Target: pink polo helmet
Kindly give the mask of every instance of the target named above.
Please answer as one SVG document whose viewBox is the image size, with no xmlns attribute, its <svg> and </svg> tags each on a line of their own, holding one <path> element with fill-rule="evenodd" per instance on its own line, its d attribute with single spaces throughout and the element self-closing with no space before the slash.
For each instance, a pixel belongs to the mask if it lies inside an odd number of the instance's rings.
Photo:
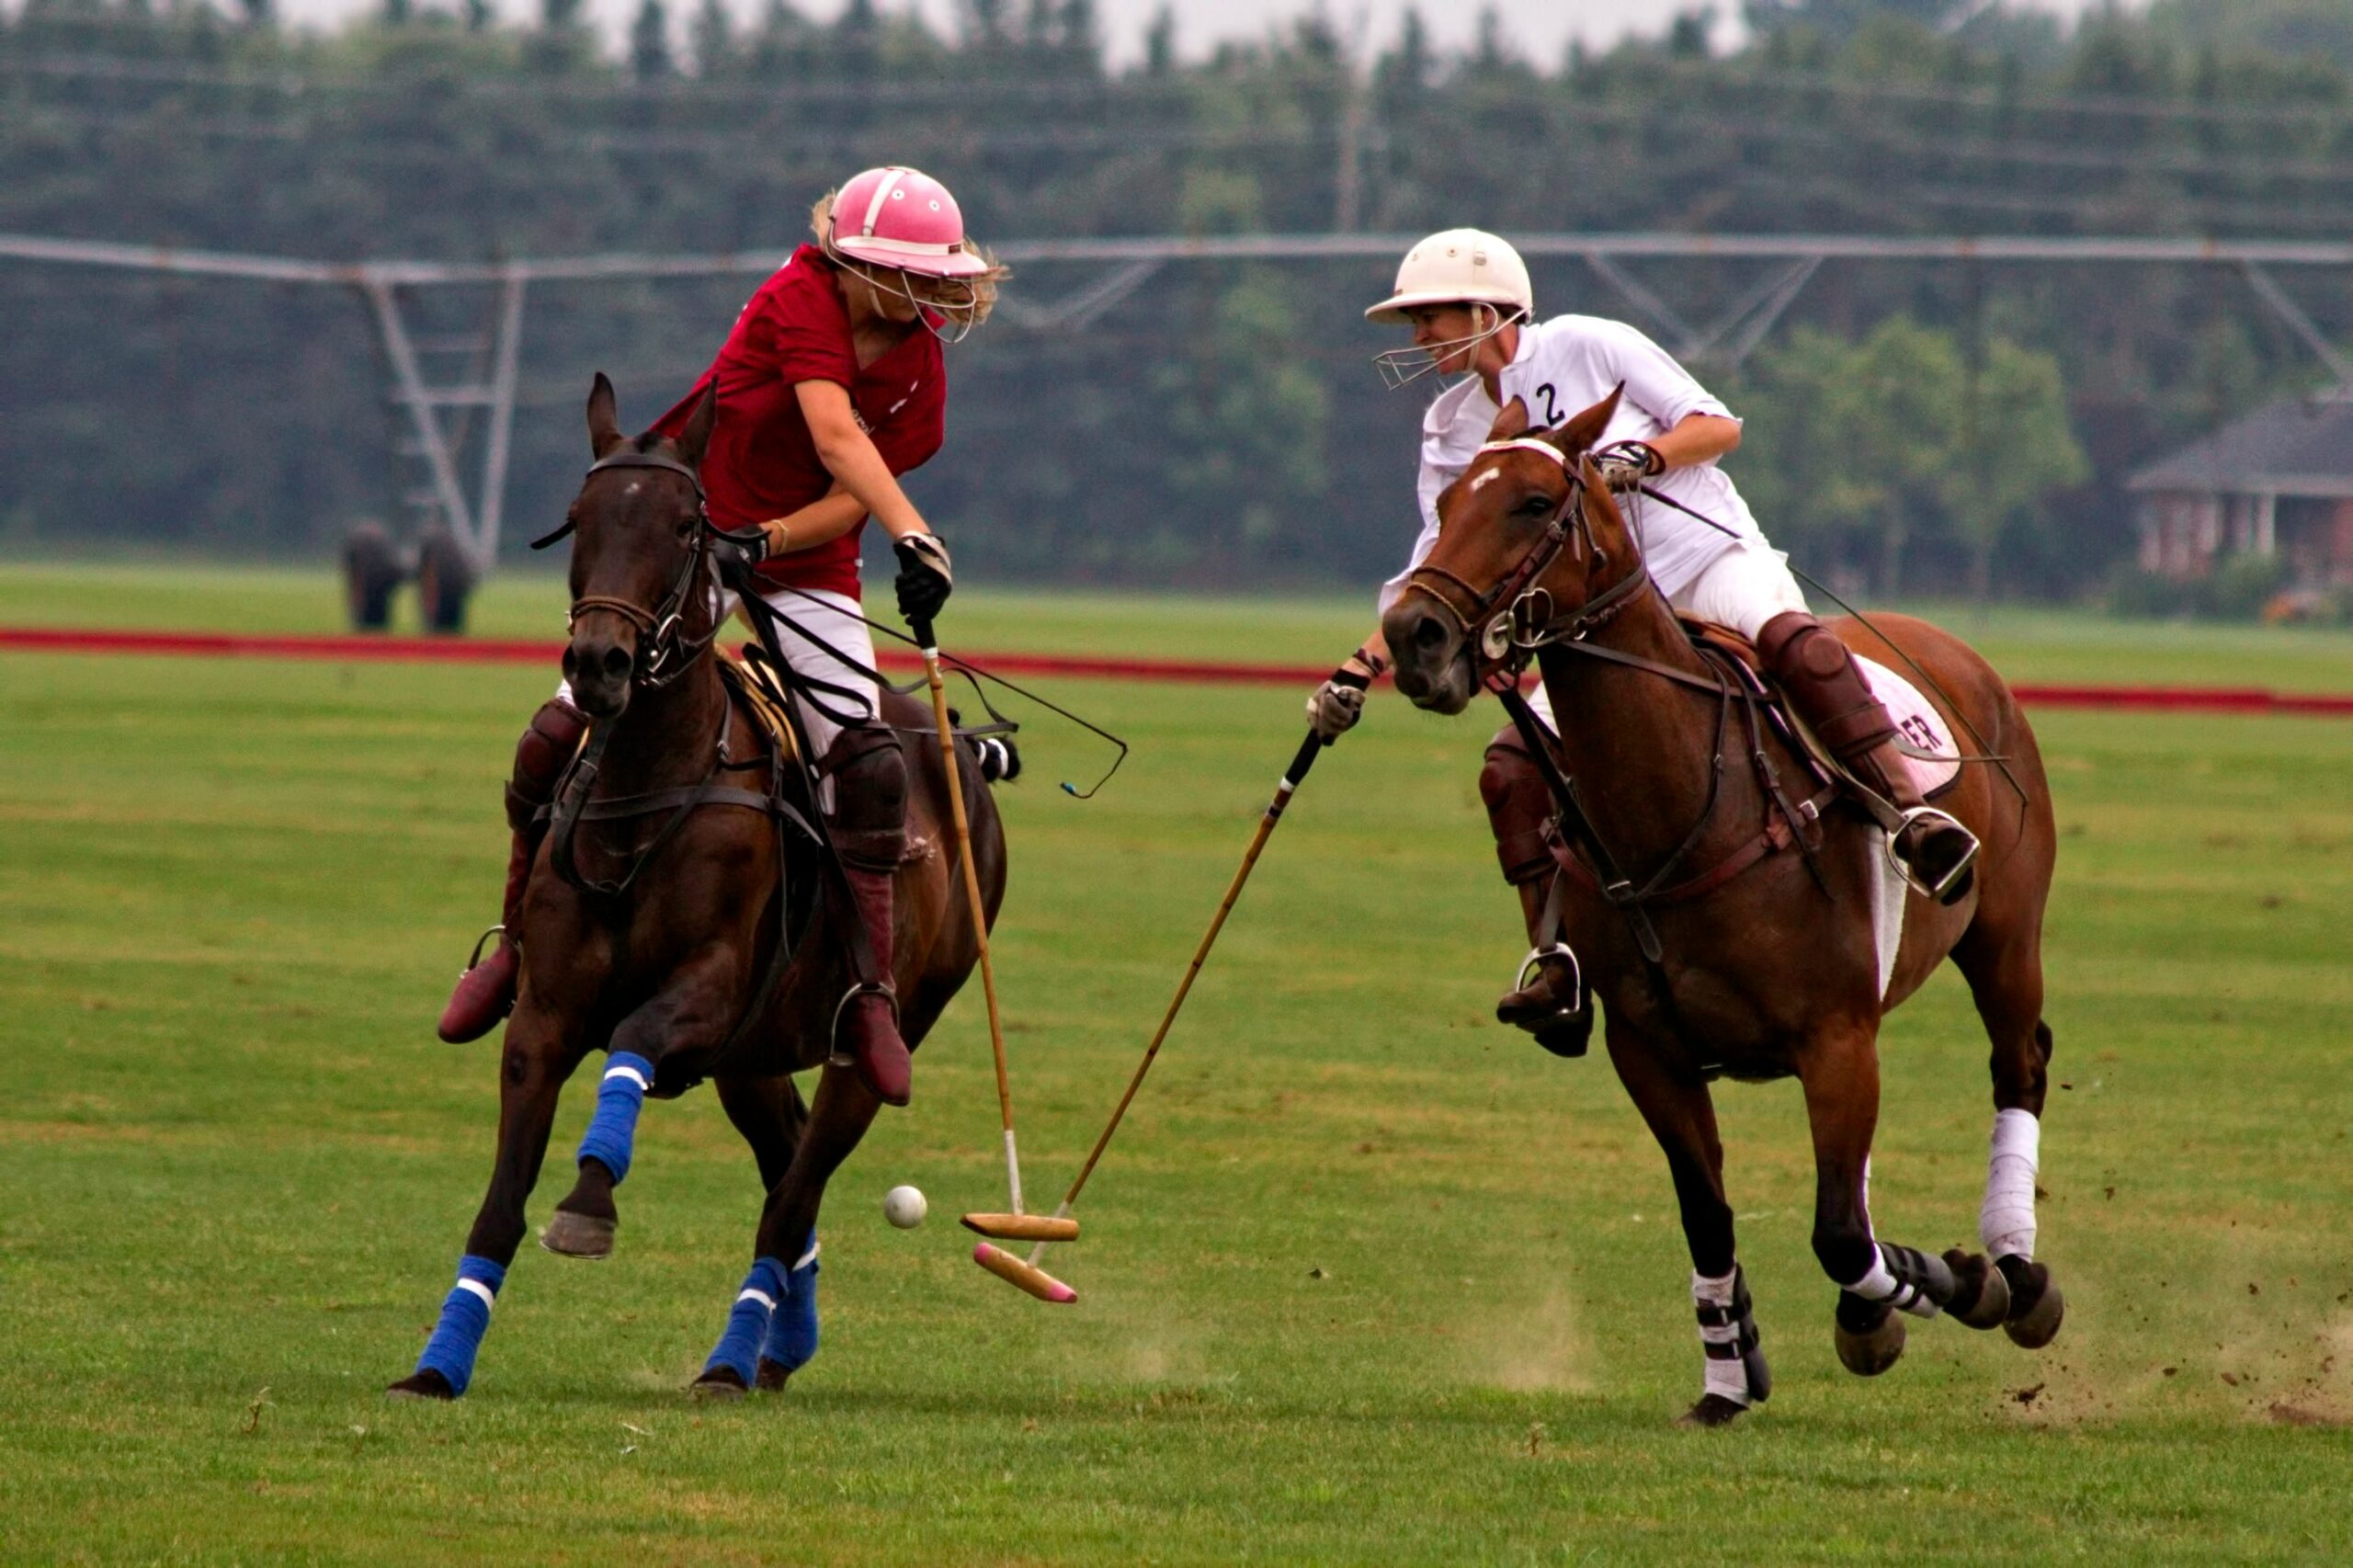
<svg viewBox="0 0 2353 1568">
<path fill-rule="evenodd" d="M 944 185 L 918 170 L 888 165 L 862 171 L 842 187 L 834 200 L 827 248 L 849 259 L 926 277 L 949 278 L 972 277 L 990 270 L 990 264 L 969 247 L 959 204 Z"/>
</svg>

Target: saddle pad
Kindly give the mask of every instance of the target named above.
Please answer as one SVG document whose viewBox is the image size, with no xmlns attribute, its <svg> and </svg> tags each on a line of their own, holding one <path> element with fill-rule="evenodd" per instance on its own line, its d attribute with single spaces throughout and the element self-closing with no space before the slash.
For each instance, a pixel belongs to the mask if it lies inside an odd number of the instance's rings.
<svg viewBox="0 0 2353 1568">
<path fill-rule="evenodd" d="M 1908 680 L 1885 666 L 1858 653 L 1855 658 L 1899 731 L 1899 737 L 1915 783 L 1925 799 L 1953 785 L 1960 774 L 1960 750 L 1941 715 Z"/>
</svg>

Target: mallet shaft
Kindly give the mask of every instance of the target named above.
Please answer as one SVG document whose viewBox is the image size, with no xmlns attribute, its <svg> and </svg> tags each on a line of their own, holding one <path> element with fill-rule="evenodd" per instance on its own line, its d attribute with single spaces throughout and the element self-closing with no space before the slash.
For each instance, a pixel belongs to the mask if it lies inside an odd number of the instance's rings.
<svg viewBox="0 0 2353 1568">
<path fill-rule="evenodd" d="M 1066 1219 L 1127 1112 L 1184 1004 L 1214 944 L 1291 797 L 1302 783 L 1324 744 L 1311 731 L 1282 777 L 1257 825 L 1247 850 L 1123 1094 L 1053 1216 Z M 1051 1243 L 1040 1240 L 1028 1261 L 1034 1268 Z"/>
<path fill-rule="evenodd" d="M 985 903 L 978 878 L 936 638 L 929 621 L 913 626 L 921 648 L 950 799 L 952 823 L 957 838 L 961 874 L 973 923 L 999 1100 L 1011 1209 L 1016 1215 L 1024 1210 L 1006 1051 L 991 955 Z"/>
</svg>

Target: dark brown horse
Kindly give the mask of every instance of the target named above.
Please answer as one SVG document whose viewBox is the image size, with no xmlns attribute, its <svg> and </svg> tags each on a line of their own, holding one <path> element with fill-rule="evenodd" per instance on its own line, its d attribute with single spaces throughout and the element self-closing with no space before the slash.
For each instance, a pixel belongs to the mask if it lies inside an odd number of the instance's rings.
<svg viewBox="0 0 2353 1568">
<path fill-rule="evenodd" d="M 1928 674 L 1947 724 L 2006 760 L 1971 768 L 1941 803 L 1984 844 L 1974 890 L 1949 908 L 1904 892 L 1900 945 L 1885 986 L 1872 909 L 1884 875 L 1882 828 L 1853 806 L 1783 807 L 1813 777 L 1797 749 L 1769 726 L 1752 733 L 1722 665 L 1709 662 L 1648 578 L 1634 536 L 1587 455 L 1615 407 L 1615 397 L 1548 432 L 1491 442 L 1438 503 L 1442 528 L 1433 551 L 1382 622 L 1400 688 L 1421 708 L 1461 713 L 1484 681 L 1515 674 L 1531 648 L 1557 718 L 1563 838 L 1574 850 L 1561 882 L 1565 926 L 1603 1004 L 1611 1063 L 1666 1155 L 1695 1270 L 1693 1288 L 1707 1361 L 1706 1392 L 1685 1419 L 1719 1425 L 1766 1395 L 1770 1385 L 1737 1258 L 1710 1086 L 1714 1078 L 1800 1080 L 1813 1131 L 1818 1182 L 1813 1247 L 1839 1292 L 1834 1335 L 1842 1363 L 1864 1376 L 1885 1370 L 1902 1353 L 1904 1312 L 1926 1317 L 1942 1311 L 2037 1347 L 2057 1333 L 2063 1303 L 2045 1265 L 2032 1260 L 2034 1171 L 2052 1040 L 2041 1016 L 2040 933 L 2056 848 L 2049 793 L 2033 736 L 2011 692 L 1972 649 L 1927 624 L 1895 616 L 1835 629 L 1856 651 Z M 1966 978 L 1991 1041 L 1995 1127 L 1981 1231 L 1995 1261 L 1956 1249 L 1937 1256 L 1878 1241 L 1868 1207 L 1869 1156 L 1878 1114 L 1880 1021 L 1949 956 Z M 1654 884 L 1671 895 L 1638 902 L 1628 892 Z"/>
<path fill-rule="evenodd" d="M 541 1238 L 550 1250 L 586 1257 L 610 1252 L 639 1105 L 711 1078 L 729 1118 L 751 1146 L 767 1198 L 753 1251 L 754 1267 L 699 1388 L 725 1392 L 777 1385 L 815 1349 L 814 1221 L 827 1179 L 860 1140 L 881 1104 L 852 1066 L 830 1059 L 835 1016 L 852 985 L 837 900 L 816 895 L 827 873 L 803 770 L 784 761 L 716 664 L 712 555 L 726 547 L 706 523 L 697 472 L 714 416 L 708 400 L 676 441 L 620 433 L 611 386 L 599 375 L 586 411 L 596 461 L 568 515 L 574 619 L 563 668 L 594 730 L 558 797 L 559 825 L 540 848 L 521 913 L 522 983 L 502 1050 L 499 1132 L 492 1177 L 440 1322 L 415 1371 L 390 1392 L 449 1399 L 464 1392 L 494 1298 L 526 1232 L 525 1203 L 540 1174 L 561 1088 L 591 1051 L 609 1053 L 576 1183 Z M 896 876 L 895 983 L 904 1039 L 918 1044 L 968 975 L 979 950 L 954 862 L 946 772 L 936 744 L 906 748 L 908 846 Z M 992 921 L 1005 888 L 1006 855 L 1000 819 L 969 752 L 961 769 L 980 875 Z M 886 691 L 883 722 L 917 734 L 933 733 L 927 709 Z M 804 1107 L 790 1074 L 822 1065 L 813 1107 Z M 770 971 L 781 943 L 791 943 L 790 965 Z"/>
</svg>

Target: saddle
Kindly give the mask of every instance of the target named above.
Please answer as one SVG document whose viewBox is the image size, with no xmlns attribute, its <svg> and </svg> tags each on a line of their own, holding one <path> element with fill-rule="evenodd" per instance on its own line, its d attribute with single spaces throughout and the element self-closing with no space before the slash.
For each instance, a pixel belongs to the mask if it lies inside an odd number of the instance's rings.
<svg viewBox="0 0 2353 1568">
<path fill-rule="evenodd" d="M 1959 780 L 1961 758 L 1957 744 L 1939 713 L 1908 680 L 1880 663 L 1857 653 L 1855 660 L 1899 731 L 1898 744 L 1924 800 L 1933 800 Z M 1770 705 L 1776 724 L 1805 762 L 1819 784 L 1854 783 L 1817 735 L 1793 712 L 1754 644 L 1732 629 L 1678 611 L 1676 618 L 1695 645 L 1721 653 Z"/>
<path fill-rule="evenodd" d="M 789 760 L 798 753 L 797 742 L 786 710 L 790 697 L 781 676 L 756 644 L 747 644 L 739 655 L 717 648 L 719 671 L 727 688 L 747 711 L 779 761 Z"/>
</svg>

